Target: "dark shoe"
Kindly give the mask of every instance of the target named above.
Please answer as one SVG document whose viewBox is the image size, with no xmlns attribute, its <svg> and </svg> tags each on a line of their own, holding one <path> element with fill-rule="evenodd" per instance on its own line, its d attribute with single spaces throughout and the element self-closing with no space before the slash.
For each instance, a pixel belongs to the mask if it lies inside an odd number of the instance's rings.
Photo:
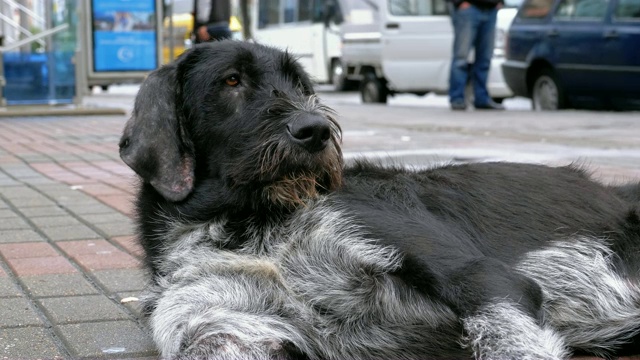
<svg viewBox="0 0 640 360">
<path fill-rule="evenodd" d="M 451 110 L 462 111 L 466 110 L 467 106 L 466 107 L 466 103 L 462 102 L 453 102 L 450 104 Z"/>
<path fill-rule="evenodd" d="M 489 102 L 485 104 L 478 104 L 474 105 L 475 109 L 480 110 L 505 110 L 505 107 L 502 105 L 492 101 Z"/>
</svg>

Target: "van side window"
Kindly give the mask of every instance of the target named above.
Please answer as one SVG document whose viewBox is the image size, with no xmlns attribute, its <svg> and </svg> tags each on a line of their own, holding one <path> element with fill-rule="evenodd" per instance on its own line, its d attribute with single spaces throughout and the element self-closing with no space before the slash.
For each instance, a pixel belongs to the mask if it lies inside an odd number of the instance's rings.
<svg viewBox="0 0 640 360">
<path fill-rule="evenodd" d="M 446 15 L 447 11 L 446 0 L 389 0 L 389 10 L 392 15 L 399 16 L 418 16 L 441 15 Z"/>
<path fill-rule="evenodd" d="M 604 18 L 608 4 L 608 0 L 561 0 L 561 1 L 556 11 L 555 18 L 562 20 L 571 20 L 594 19 L 600 19 Z"/>
<path fill-rule="evenodd" d="M 307 21 L 311 20 L 311 0 L 300 0 L 299 3 L 298 16 L 297 20 L 300 21 Z"/>
<path fill-rule="evenodd" d="M 522 6 L 521 11 L 520 9 L 519 17 L 525 19 L 541 19 L 546 17 L 550 12 L 554 2 L 554 0 L 526 0 Z"/>
<path fill-rule="evenodd" d="M 268 1 L 259 1 L 258 28 L 264 28 L 270 25 L 278 25 L 280 21 L 280 0 L 272 0 Z"/>
<path fill-rule="evenodd" d="M 284 0 L 284 23 L 288 23 L 305 21 L 309 21 L 311 18 L 311 0 Z"/>
<path fill-rule="evenodd" d="M 615 10 L 615 18 L 618 20 L 629 20 L 640 21 L 640 0 L 619 0 L 617 6 Z"/>
</svg>

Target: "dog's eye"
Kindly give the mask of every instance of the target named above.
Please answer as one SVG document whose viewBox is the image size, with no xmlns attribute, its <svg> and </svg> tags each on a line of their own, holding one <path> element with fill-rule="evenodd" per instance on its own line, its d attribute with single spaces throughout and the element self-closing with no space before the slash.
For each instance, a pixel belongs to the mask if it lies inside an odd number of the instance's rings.
<svg viewBox="0 0 640 360">
<path fill-rule="evenodd" d="M 236 75 L 232 75 L 225 79 L 225 83 L 230 86 L 236 86 L 239 84 L 239 80 L 237 76 Z"/>
</svg>

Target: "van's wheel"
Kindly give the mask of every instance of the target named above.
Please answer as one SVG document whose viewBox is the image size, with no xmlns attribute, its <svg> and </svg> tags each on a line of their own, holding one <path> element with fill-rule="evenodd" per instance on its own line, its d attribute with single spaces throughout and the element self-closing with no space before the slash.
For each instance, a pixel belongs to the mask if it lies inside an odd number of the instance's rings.
<svg viewBox="0 0 640 360">
<path fill-rule="evenodd" d="M 340 60 L 338 59 L 333 59 L 331 67 L 331 82 L 335 91 L 341 91 L 350 90 L 354 83 L 346 78 L 346 72 Z"/>
<path fill-rule="evenodd" d="M 373 72 L 368 72 L 364 77 L 360 85 L 360 89 L 361 97 L 363 103 L 386 103 L 388 96 L 388 90 L 382 79 L 378 78 Z"/>
<path fill-rule="evenodd" d="M 549 68 L 543 68 L 535 75 L 531 91 L 532 97 L 532 102 L 533 110 L 538 111 L 552 111 L 562 109 L 565 107 L 565 98 L 563 89 L 553 70 Z"/>
</svg>

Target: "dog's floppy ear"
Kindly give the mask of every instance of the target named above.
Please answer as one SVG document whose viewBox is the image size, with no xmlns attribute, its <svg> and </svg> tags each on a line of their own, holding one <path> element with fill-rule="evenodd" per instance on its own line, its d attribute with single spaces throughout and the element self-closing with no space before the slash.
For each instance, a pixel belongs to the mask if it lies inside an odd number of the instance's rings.
<svg viewBox="0 0 640 360">
<path fill-rule="evenodd" d="M 193 189 L 194 179 L 194 162 L 193 152 L 189 141 L 185 141 L 185 136 L 176 112 L 175 101 L 176 73 L 176 64 L 171 64 L 152 72 L 142 84 L 136 98 L 132 116 L 126 124 L 120 142 L 120 158 L 147 182 L 151 184 L 162 196 L 171 201 L 180 201 L 186 198 Z"/>
</svg>

